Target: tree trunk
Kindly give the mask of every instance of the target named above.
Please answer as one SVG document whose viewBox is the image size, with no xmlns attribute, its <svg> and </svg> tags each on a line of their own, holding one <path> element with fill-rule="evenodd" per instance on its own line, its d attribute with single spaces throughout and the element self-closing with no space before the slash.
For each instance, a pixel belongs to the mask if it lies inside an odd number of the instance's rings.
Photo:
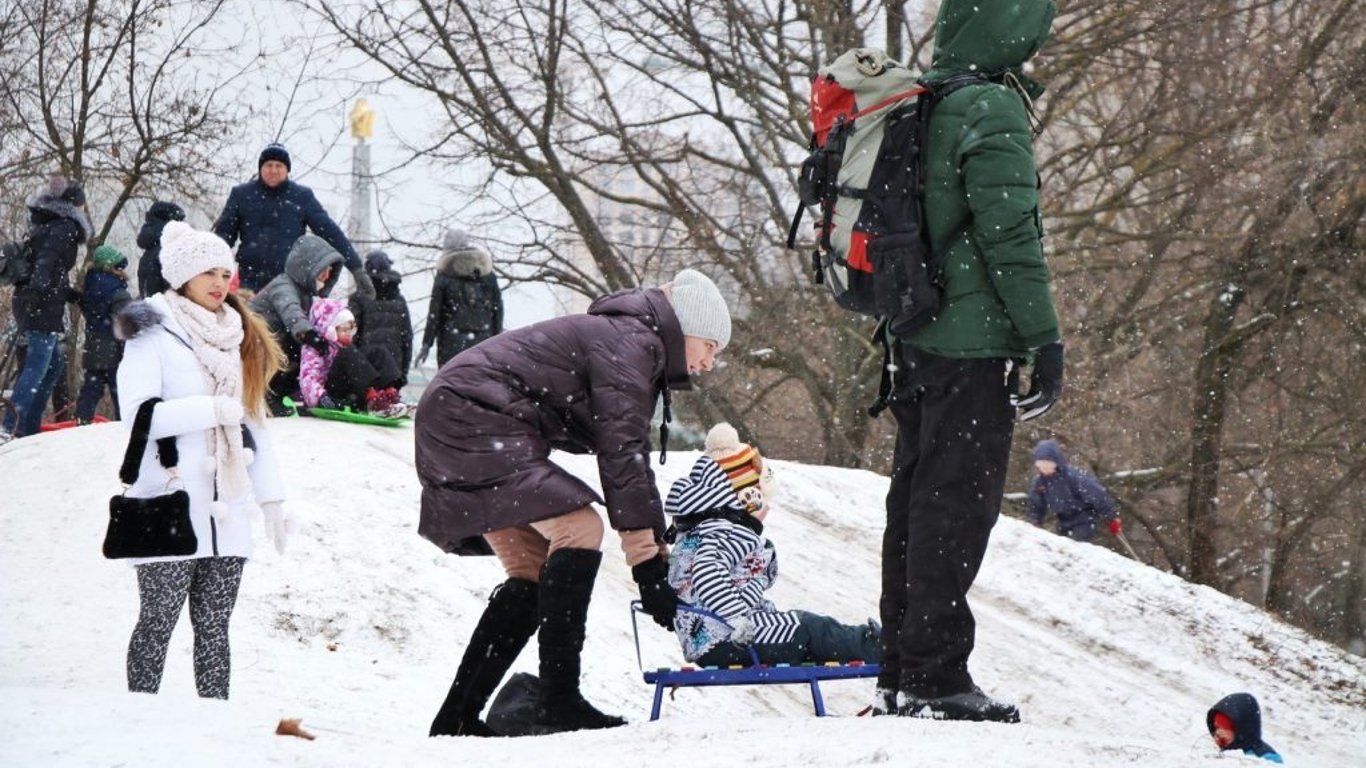
<svg viewBox="0 0 1366 768">
<path fill-rule="evenodd" d="M 1225 342 L 1231 331 L 1236 313 L 1246 295 L 1241 287 L 1230 285 L 1222 288 L 1210 306 L 1205 320 L 1202 352 L 1196 370 L 1192 419 L 1192 443 L 1186 517 L 1188 548 L 1186 567 L 1188 578 L 1197 583 L 1212 585 L 1217 583 L 1217 552 L 1212 534 L 1218 524 L 1218 501 L 1222 440 L 1229 372 L 1231 367 L 1233 351 Z"/>
</svg>

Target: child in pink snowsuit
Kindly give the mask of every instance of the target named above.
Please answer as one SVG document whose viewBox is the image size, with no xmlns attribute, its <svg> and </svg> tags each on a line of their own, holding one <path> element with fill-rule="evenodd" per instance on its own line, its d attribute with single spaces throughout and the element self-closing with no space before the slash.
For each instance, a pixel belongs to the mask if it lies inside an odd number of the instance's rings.
<svg viewBox="0 0 1366 768">
<path fill-rule="evenodd" d="M 396 386 L 402 375 L 387 350 L 372 350 L 362 353 L 353 346 L 356 329 L 355 318 L 344 302 L 332 299 L 320 298 L 314 301 L 309 310 L 309 318 L 318 334 L 329 343 L 325 354 L 305 344 L 301 350 L 299 381 L 301 394 L 307 407 L 337 408 L 349 406 L 384 415 L 402 415 L 395 410 L 402 407 Z"/>
</svg>

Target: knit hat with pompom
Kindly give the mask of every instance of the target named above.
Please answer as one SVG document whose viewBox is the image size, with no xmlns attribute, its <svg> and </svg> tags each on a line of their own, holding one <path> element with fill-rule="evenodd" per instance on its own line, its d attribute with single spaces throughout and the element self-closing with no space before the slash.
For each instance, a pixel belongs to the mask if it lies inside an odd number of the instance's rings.
<svg viewBox="0 0 1366 768">
<path fill-rule="evenodd" d="M 731 482 L 733 488 L 740 497 L 753 511 L 765 507 L 765 499 L 772 491 L 772 470 L 765 463 L 762 456 L 755 447 L 741 442 L 737 431 L 731 424 L 723 422 L 714 426 L 708 433 L 705 443 L 705 454 L 715 460 Z"/>
<path fill-rule="evenodd" d="M 211 232 L 197 230 L 182 221 L 170 221 L 164 227 L 161 237 L 161 260 L 162 274 L 173 290 L 177 290 L 194 277 L 212 269 L 219 268 L 235 273 L 237 267 L 232 251 L 226 242 Z"/>
</svg>

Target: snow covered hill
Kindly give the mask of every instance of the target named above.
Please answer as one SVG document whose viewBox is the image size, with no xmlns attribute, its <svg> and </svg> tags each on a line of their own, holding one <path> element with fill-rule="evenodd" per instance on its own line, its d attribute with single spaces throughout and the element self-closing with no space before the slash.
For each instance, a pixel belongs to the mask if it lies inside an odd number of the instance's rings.
<svg viewBox="0 0 1366 768">
<path fill-rule="evenodd" d="M 647 723 L 651 691 L 640 679 L 628 609 L 635 589 L 612 536 L 590 615 L 584 686 L 589 700 L 632 721 L 624 729 L 519 739 L 428 739 L 425 731 L 448 686 L 469 631 L 502 573 L 493 559 L 448 557 L 416 535 L 418 485 L 411 467 L 412 429 L 392 430 L 296 419 L 273 422 L 292 496 L 287 506 L 307 521 L 280 558 L 257 531 L 257 557 L 249 562 L 233 624 L 233 693 L 230 702 L 201 701 L 193 694 L 188 617 L 177 627 L 160 696 L 126 694 L 122 661 L 137 607 L 134 573 L 127 566 L 102 559 L 99 546 L 126 432 L 116 423 L 11 441 L 0 450 L 0 765 L 11 766 L 322 766 L 503 765 L 587 766 L 806 765 L 1151 766 L 1224 765 L 1204 729 L 1205 708 L 1228 692 L 1249 690 L 1263 702 L 1266 738 L 1292 766 L 1334 768 L 1366 765 L 1366 663 L 1215 590 L 1194 586 L 1098 547 L 1079 545 L 1007 519 L 999 524 L 972 599 L 980 627 L 973 672 L 986 691 L 1018 702 L 1025 722 L 1013 726 L 852 717 L 871 697 L 871 680 L 823 685 L 832 718 L 814 719 L 804 687 L 688 689 L 665 701 L 663 719 Z M 872 473 L 775 462 L 781 490 L 767 528 L 780 553 L 783 573 L 773 595 L 780 606 L 814 609 L 854 622 L 875 614 L 881 508 L 887 480 Z M 646 623 L 640 643 L 646 666 L 677 665 L 680 656 L 671 634 Z M 319 737 L 313 742 L 273 735 L 280 717 L 297 717 Z M 688 468 L 695 455 L 680 451 L 658 470 L 661 489 Z M 561 455 L 562 464 L 596 486 L 594 459 Z M 515 668 L 535 671 L 534 640 Z"/>
</svg>

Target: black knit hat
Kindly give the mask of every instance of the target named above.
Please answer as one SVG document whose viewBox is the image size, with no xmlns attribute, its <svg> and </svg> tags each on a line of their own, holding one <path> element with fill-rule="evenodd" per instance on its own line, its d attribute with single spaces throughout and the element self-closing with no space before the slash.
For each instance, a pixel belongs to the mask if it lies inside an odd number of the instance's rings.
<svg viewBox="0 0 1366 768">
<path fill-rule="evenodd" d="M 267 161 L 278 161 L 285 165 L 287 170 L 292 170 L 290 156 L 287 149 L 281 144 L 277 142 L 270 144 L 263 149 L 258 158 L 258 171 Z"/>
<path fill-rule="evenodd" d="M 171 221 L 183 221 L 185 218 L 185 212 L 179 205 L 168 201 L 156 201 L 149 208 L 145 215 L 146 221 L 159 221 L 164 223 Z"/>
<path fill-rule="evenodd" d="M 392 268 L 392 261 L 384 251 L 380 250 L 373 250 L 365 257 L 364 264 L 365 271 L 372 274 L 380 272 L 390 271 Z"/>
</svg>

